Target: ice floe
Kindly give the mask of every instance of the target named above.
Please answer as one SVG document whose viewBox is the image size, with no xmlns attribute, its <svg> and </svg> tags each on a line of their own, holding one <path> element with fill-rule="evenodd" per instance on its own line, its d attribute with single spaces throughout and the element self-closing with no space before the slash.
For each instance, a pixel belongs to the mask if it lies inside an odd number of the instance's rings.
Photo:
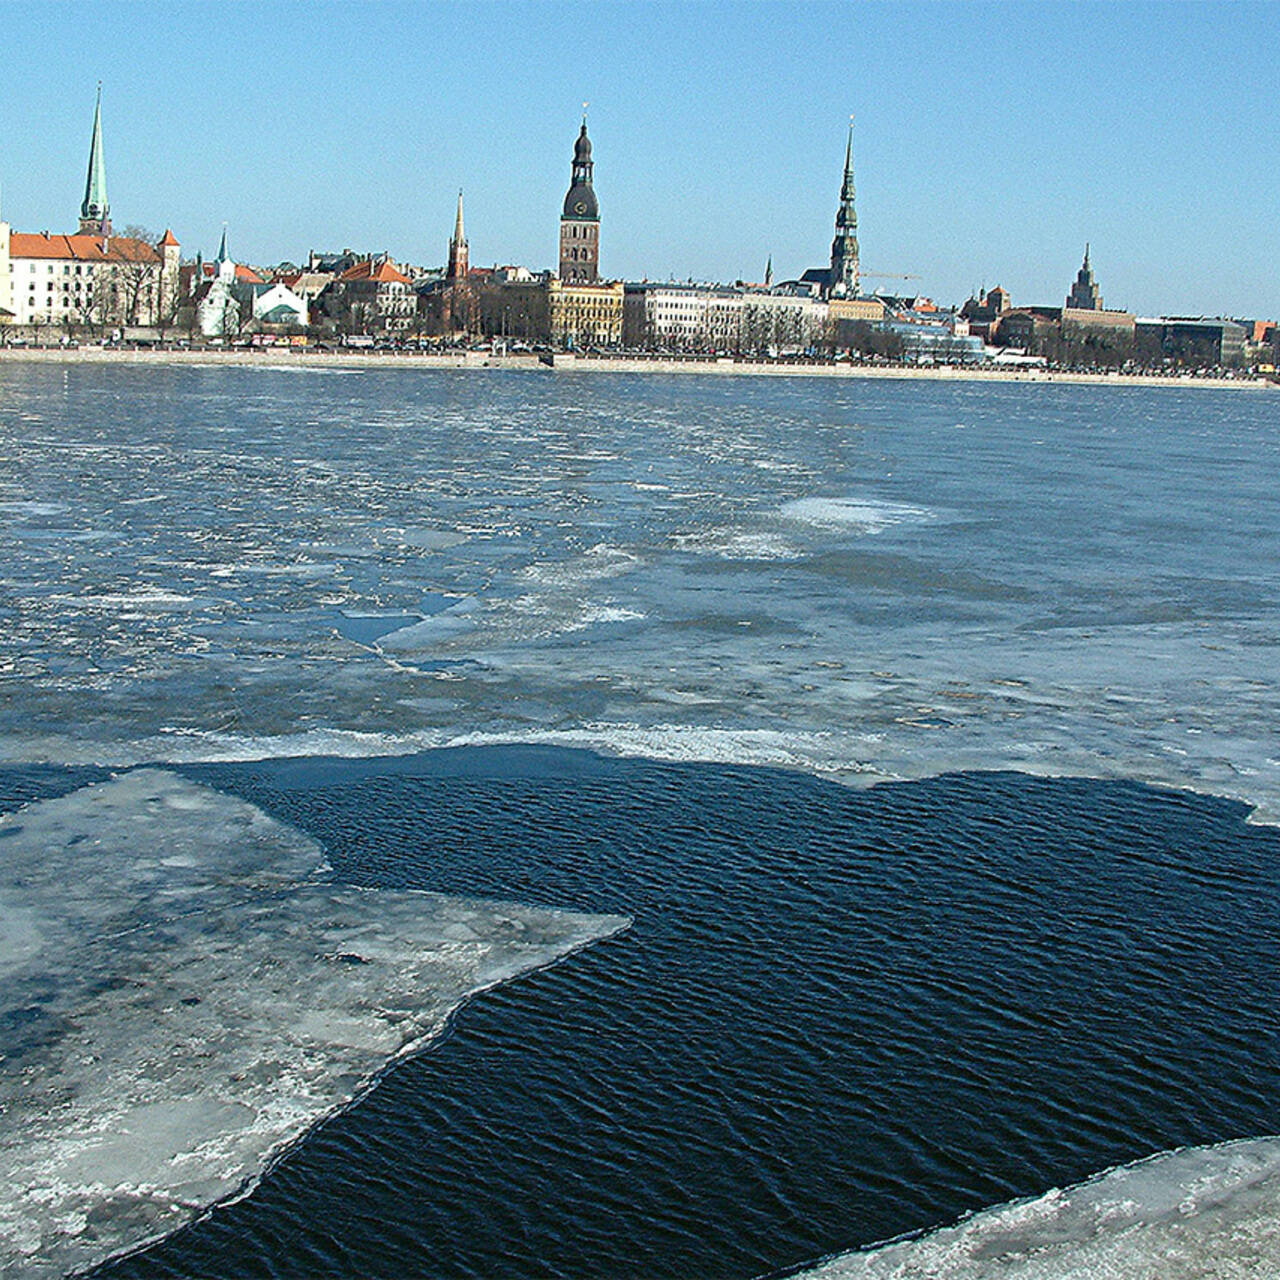
<svg viewBox="0 0 1280 1280">
<path fill-rule="evenodd" d="M 320 847 L 248 804 L 160 770 L 143 769 L 0 818 L 0 1277 L 62 1275 L 139 1246 L 188 1222 L 211 1204 L 246 1190 L 279 1153 L 325 1115 L 355 1099 L 392 1060 L 427 1044 L 466 996 L 620 929 L 626 920 L 417 892 L 363 890 L 329 882 Z"/>
<path fill-rule="evenodd" d="M 861 534 L 877 534 L 892 526 L 908 523 L 924 523 L 936 518 L 935 513 L 927 508 L 886 500 L 857 497 L 811 497 L 793 500 L 780 509 L 783 516 L 793 520 L 822 527 L 843 528 Z"/>
<path fill-rule="evenodd" d="M 1280 1140 L 1271 1137 L 1166 1153 L 1107 1172 L 1074 1187 L 980 1212 L 951 1227 L 869 1251 L 842 1255 L 800 1274 L 807 1280 L 1254 1280 L 1280 1272 Z"/>
</svg>

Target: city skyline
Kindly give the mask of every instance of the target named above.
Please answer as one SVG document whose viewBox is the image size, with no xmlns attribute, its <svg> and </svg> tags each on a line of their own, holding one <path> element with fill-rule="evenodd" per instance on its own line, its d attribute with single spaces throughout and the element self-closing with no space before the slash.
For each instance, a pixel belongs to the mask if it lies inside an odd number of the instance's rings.
<svg viewBox="0 0 1280 1280">
<path fill-rule="evenodd" d="M 309 6 L 306 31 L 289 28 L 305 12 L 293 4 L 237 9 L 233 32 L 211 24 L 215 11 L 199 4 L 165 10 L 144 3 L 96 9 L 82 31 L 39 35 L 16 6 L 6 6 L 10 31 L 29 44 L 66 39 L 63 91 L 32 107 L 20 84 L 2 108 L 11 145 L 0 164 L 1 214 L 17 227 L 68 231 L 79 203 L 96 79 L 105 81 L 103 112 L 114 221 L 175 228 L 185 253 L 210 252 L 225 220 L 246 260 L 298 260 L 310 248 L 384 248 L 403 261 L 443 263 L 459 186 L 466 190 L 472 262 L 553 266 L 567 140 L 584 98 L 589 100 L 605 234 L 600 271 L 608 278 L 760 279 L 770 256 L 779 279 L 827 260 L 849 112 L 858 114 L 854 148 L 863 266 L 870 273 L 918 275 L 910 287 L 955 302 L 981 285 L 1003 284 L 1020 304 L 1061 302 L 1087 243 L 1109 300 L 1135 311 L 1272 314 L 1277 293 L 1274 175 L 1261 163 L 1262 130 L 1236 129 L 1225 101 L 1215 116 L 1191 90 L 1227 56 L 1221 40 L 1205 42 L 1206 11 L 1160 5 L 1161 28 L 1118 51 L 1106 37 L 1143 27 L 1150 6 L 1079 5 L 1065 12 L 934 5 L 929 12 L 956 17 L 974 39 L 999 14 L 1008 28 L 950 93 L 926 74 L 887 76 L 868 68 L 833 86 L 816 47 L 803 73 L 793 57 L 752 62 L 732 52 L 755 33 L 763 56 L 787 30 L 802 42 L 819 19 L 856 31 L 867 67 L 891 13 L 898 29 L 919 24 L 917 10 L 815 4 L 786 14 L 780 6 L 695 6 L 695 13 L 726 18 L 720 54 L 776 92 L 727 95 L 720 83 L 691 102 L 666 96 L 681 75 L 695 88 L 713 83 L 710 52 L 681 46 L 677 11 L 663 4 L 626 10 L 645 17 L 584 66 L 548 56 L 567 26 L 588 46 L 624 17 L 619 6 L 359 6 Z M 200 84 L 167 106 L 173 64 L 191 64 L 191 32 L 211 73 L 234 64 L 273 92 L 255 102 L 241 94 L 208 113 Z M 1171 73 L 1185 59 L 1187 94 L 1152 98 L 1150 82 L 1116 83 L 1092 106 L 1093 132 L 1079 136 L 1078 112 L 1125 58 L 1136 66 L 1153 41 L 1164 44 Z M 411 61 L 387 36 L 408 23 L 463 51 L 424 61 L 416 88 L 402 82 Z M 1028 102 L 1021 83 L 1055 49 L 1076 49 L 1074 97 L 1061 98 L 1052 79 Z M 473 28 L 492 28 L 489 77 L 450 108 L 450 93 L 476 57 Z M 336 56 L 308 63 L 314 76 L 282 93 L 269 71 L 331 40 Z M 1257 44 L 1235 52 L 1233 85 L 1243 101 L 1272 58 Z M 1148 145 L 1116 167 L 1143 106 L 1152 110 Z M 1218 35 L 1262 18 L 1257 6 L 1227 6 Z M 277 38 L 265 57 L 252 35 L 275 17 Z M 1188 181 L 1186 169 L 1233 171 L 1232 180 Z M 493 127 L 514 102 L 528 99 L 515 128 Z M 966 114 L 976 79 L 986 86 L 984 114 Z M 525 58 L 520 78 L 503 74 L 514 45 Z M 1057 42 L 1028 54 L 1026 43 L 1048 28 Z M 914 51 L 919 62 L 939 57 L 938 37 Z M 157 16 L 147 42 L 137 42 L 142 14 Z M 1025 155 L 1012 169 L 996 135 Z M 131 33 L 137 57 L 110 56 Z M 331 81 L 325 103 L 316 101 L 317 79 Z M 1216 128 L 1225 135 L 1216 151 L 1203 145 Z"/>
</svg>

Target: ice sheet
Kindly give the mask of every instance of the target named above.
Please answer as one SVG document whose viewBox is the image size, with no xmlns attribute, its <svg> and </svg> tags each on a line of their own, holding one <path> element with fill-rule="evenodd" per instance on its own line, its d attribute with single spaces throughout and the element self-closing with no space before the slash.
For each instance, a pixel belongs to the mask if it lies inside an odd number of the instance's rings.
<svg viewBox="0 0 1280 1280">
<path fill-rule="evenodd" d="M 1280 1137 L 1167 1153 L 1107 1172 L 1078 1186 L 981 1212 L 952 1227 L 867 1252 L 843 1255 L 802 1273 L 804 1280 L 1047 1280 L 1260 1280 L 1280 1271 Z"/>
<path fill-rule="evenodd" d="M 279 1152 L 325 1115 L 353 1100 L 392 1060 L 429 1042 L 466 996 L 619 929 L 625 920 L 414 892 L 369 891 L 325 883 L 323 855 L 314 843 L 247 804 L 157 770 L 140 770 L 0 819 L 0 1276 L 63 1275 L 170 1232 L 215 1202 L 247 1188 Z"/>
<path fill-rule="evenodd" d="M 396 754 L 488 734 L 505 741 L 576 741 L 606 750 L 790 763 L 858 783 L 976 767 L 1133 778 L 1241 798 L 1280 818 L 1280 763 L 1272 729 L 1280 710 L 1279 524 L 1267 484 L 1278 450 L 1270 399 L 1164 389 L 784 382 L 682 379 L 563 384 L 349 373 L 336 400 L 331 380 L 247 370 L 75 370 L 68 381 L 16 366 L 0 374 L 9 398 L 0 413 L 0 451 L 25 460 L 0 482 L 0 676 L 0 759 L 122 765 L 312 750 Z M 334 616 L 385 614 L 424 618 L 370 645 L 344 640 Z M 426 600 L 459 601 L 435 617 Z"/>
</svg>

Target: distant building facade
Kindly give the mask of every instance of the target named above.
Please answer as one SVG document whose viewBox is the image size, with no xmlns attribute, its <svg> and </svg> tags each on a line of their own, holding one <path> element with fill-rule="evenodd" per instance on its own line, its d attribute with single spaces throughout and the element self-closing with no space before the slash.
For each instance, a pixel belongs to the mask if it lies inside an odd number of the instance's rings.
<svg viewBox="0 0 1280 1280">
<path fill-rule="evenodd" d="M 715 351 L 731 353 L 758 353 L 773 350 L 805 350 L 827 339 L 830 314 L 827 304 L 809 292 L 654 282 L 631 282 L 625 286 L 622 339 L 625 345 L 677 351 Z"/>
<path fill-rule="evenodd" d="M 1210 317 L 1162 317 L 1155 319 L 1143 319 L 1136 322 L 1140 348 L 1180 367 L 1193 368 L 1224 366 L 1238 366 L 1244 363 L 1249 330 L 1243 325 L 1226 319 Z"/>
<path fill-rule="evenodd" d="M 358 262 L 333 279 L 319 296 L 314 309 L 341 330 L 353 333 L 375 332 L 384 333 L 402 333 L 413 327 L 417 308 L 417 300 L 411 280 L 397 268 L 387 254 Z"/>
<path fill-rule="evenodd" d="M 549 338 L 553 345 L 568 348 L 616 345 L 622 341 L 624 289 L 622 281 L 607 283 L 578 283 L 553 278 L 546 283 Z"/>
</svg>

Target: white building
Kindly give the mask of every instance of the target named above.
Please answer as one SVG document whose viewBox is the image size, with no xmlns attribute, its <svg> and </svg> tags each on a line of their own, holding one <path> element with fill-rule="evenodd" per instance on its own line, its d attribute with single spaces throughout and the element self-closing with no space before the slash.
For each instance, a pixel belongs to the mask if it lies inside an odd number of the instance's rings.
<svg viewBox="0 0 1280 1280">
<path fill-rule="evenodd" d="M 627 284 L 624 301 L 624 342 L 630 346 L 648 346 L 669 349 L 732 352 L 750 352 L 766 349 L 805 349 L 823 339 L 830 321 L 827 303 L 807 292 L 734 288 L 719 286 L 645 282 Z"/>
<path fill-rule="evenodd" d="M 153 325 L 171 320 L 178 293 L 179 244 L 169 231 L 158 244 L 120 236 L 35 234 L 15 232 L 0 222 L 0 308 L 13 314 L 7 323 L 38 326 L 109 325 Z"/>
<path fill-rule="evenodd" d="M 304 327 L 308 324 L 308 304 L 285 284 L 279 281 L 252 287 L 252 313 L 255 321 L 264 324 Z"/>
</svg>

